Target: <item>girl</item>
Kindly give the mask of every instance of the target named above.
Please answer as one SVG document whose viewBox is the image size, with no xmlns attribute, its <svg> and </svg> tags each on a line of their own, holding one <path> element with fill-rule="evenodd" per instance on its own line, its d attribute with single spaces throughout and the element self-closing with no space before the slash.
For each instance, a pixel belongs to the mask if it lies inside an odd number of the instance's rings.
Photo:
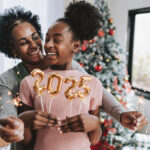
<svg viewBox="0 0 150 150">
<path fill-rule="evenodd" d="M 92 139 L 95 134 L 99 134 L 97 143 L 99 139 L 101 134 L 100 130 L 99 115 L 100 106 L 102 103 L 102 86 L 99 80 L 93 76 L 87 75 L 78 71 L 72 69 L 72 61 L 74 54 L 78 52 L 83 41 L 92 39 L 96 35 L 99 28 L 100 19 L 100 15 L 98 11 L 95 7 L 90 4 L 83 1 L 81 1 L 69 5 L 65 14 L 65 17 L 58 20 L 55 23 L 48 31 L 46 35 L 45 48 L 46 54 L 50 64 L 51 68 L 44 71 L 44 78 L 42 81 L 41 86 L 46 85 L 49 77 L 52 73 L 59 73 L 64 82 L 57 95 L 51 100 L 49 95 L 45 90 L 42 95 L 43 97 L 43 106 L 45 112 L 49 112 L 49 103 L 53 103 L 52 104 L 49 115 L 44 118 L 49 121 L 48 126 L 51 128 L 46 128 L 37 130 L 37 135 L 34 150 L 50 150 L 48 149 L 57 150 L 61 149 L 81 150 L 85 149 L 90 150 L 90 139 Z M 34 90 L 33 86 L 35 82 L 35 78 L 31 76 L 27 76 L 21 83 L 20 90 L 20 98 L 23 103 L 35 109 L 39 110 L 43 109 L 41 107 L 40 98 Z M 75 91 L 73 91 L 77 96 L 71 97 L 73 93 L 71 93 L 67 90 L 69 85 L 67 83 L 71 81 L 76 83 L 76 79 L 80 82 L 86 82 L 78 86 L 81 88 L 75 87 Z M 25 138 L 24 142 L 28 143 L 32 137 L 28 129 L 25 132 Z M 53 80 L 53 85 L 58 85 L 57 80 Z M 81 101 L 81 97 L 84 98 L 83 102 Z M 70 107 L 70 103 L 72 102 L 72 107 Z M 65 119 L 69 114 L 69 118 Z M 59 123 L 61 120 L 61 126 Z M 70 132 L 70 126 L 72 130 Z M 61 133 L 67 133 L 65 134 L 59 134 Z M 96 91 L 95 89 L 100 89 Z M 79 112 L 80 106 L 81 110 Z M 59 126 L 58 131 L 57 126 Z M 57 87 L 53 87 L 54 89 Z M 71 98 L 73 98 L 71 102 Z"/>
</svg>

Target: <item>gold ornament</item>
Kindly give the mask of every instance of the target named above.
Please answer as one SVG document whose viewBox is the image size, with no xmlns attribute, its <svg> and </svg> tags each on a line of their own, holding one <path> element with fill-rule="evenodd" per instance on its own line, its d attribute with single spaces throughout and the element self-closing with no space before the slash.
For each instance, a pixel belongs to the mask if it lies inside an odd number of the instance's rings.
<svg viewBox="0 0 150 150">
<path fill-rule="evenodd" d="M 109 20 L 110 21 L 108 22 L 112 24 L 114 20 L 112 19 L 114 18 L 110 18 Z"/>
<path fill-rule="evenodd" d="M 34 77 L 38 75 L 39 76 L 35 82 L 33 86 L 33 88 L 38 94 L 42 94 L 42 92 L 46 89 L 45 85 L 41 86 L 40 85 L 41 82 L 44 77 L 44 72 L 39 69 L 34 69 L 31 73 L 32 76 Z"/>
<path fill-rule="evenodd" d="M 94 57 L 95 53 L 95 52 L 93 52 L 92 54 Z"/>
<path fill-rule="evenodd" d="M 107 57 L 106 62 L 110 62 L 110 58 L 109 60 Z"/>
<path fill-rule="evenodd" d="M 48 77 L 47 88 L 48 93 L 52 96 L 57 95 L 59 93 L 60 93 L 61 88 L 62 86 L 63 80 L 63 76 L 61 74 L 57 73 L 54 73 L 52 74 Z M 54 77 L 55 78 L 58 80 L 57 87 L 54 91 L 52 88 L 52 85 Z"/>
</svg>

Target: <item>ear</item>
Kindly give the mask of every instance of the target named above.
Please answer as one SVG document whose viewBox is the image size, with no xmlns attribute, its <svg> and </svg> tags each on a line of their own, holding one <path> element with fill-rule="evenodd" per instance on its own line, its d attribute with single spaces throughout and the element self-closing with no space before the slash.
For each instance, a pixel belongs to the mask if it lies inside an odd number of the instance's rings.
<svg viewBox="0 0 150 150">
<path fill-rule="evenodd" d="M 75 41 L 74 44 L 73 53 L 78 53 L 80 49 L 81 45 L 81 41 L 79 40 L 77 41 Z"/>
</svg>

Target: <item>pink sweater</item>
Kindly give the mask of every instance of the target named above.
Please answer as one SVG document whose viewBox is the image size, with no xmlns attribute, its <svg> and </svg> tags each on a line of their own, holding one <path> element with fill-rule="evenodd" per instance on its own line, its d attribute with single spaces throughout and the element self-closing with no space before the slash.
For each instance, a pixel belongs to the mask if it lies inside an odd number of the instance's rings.
<svg viewBox="0 0 150 150">
<path fill-rule="evenodd" d="M 41 87 L 43 85 L 47 85 L 48 77 L 51 74 L 55 72 L 61 74 L 63 77 L 63 79 L 67 78 L 71 76 L 75 78 L 79 82 L 81 76 L 87 76 L 92 77 L 92 81 L 85 82 L 90 88 L 90 92 L 88 96 L 83 100 L 82 101 L 78 98 L 73 99 L 72 102 L 72 109 L 71 106 L 71 102 L 70 100 L 66 98 L 65 93 L 66 89 L 71 85 L 71 82 L 67 83 L 62 82 L 62 87 L 59 93 L 53 97 L 50 114 L 51 113 L 55 115 L 60 119 L 64 119 L 71 114 L 71 116 L 74 116 L 79 114 L 79 109 L 81 106 L 80 113 L 83 114 L 88 114 L 90 110 L 95 110 L 98 106 L 102 105 L 102 86 L 100 80 L 95 77 L 88 75 L 87 75 L 76 70 L 67 70 L 59 71 L 48 69 L 44 71 L 44 78 L 41 83 Z M 83 132 L 71 132 L 63 134 L 58 134 L 60 133 L 56 130 L 58 129 L 54 127 L 53 128 L 37 130 L 37 134 L 35 146 L 34 150 L 90 150 L 90 142 L 87 133 Z M 33 77 L 30 75 L 23 79 L 20 86 L 20 98 L 23 103 L 32 107 L 37 110 L 42 110 L 41 105 L 40 96 L 34 91 L 33 87 L 34 83 L 37 78 L 38 77 Z M 49 112 L 50 96 L 46 89 L 42 94 L 43 101 L 44 107 L 44 111 Z M 54 78 L 52 85 L 52 89 L 56 89 L 58 80 Z M 78 83 L 77 86 L 73 91 L 74 92 L 78 90 L 79 90 L 84 93 L 84 90 L 78 87 Z"/>
</svg>

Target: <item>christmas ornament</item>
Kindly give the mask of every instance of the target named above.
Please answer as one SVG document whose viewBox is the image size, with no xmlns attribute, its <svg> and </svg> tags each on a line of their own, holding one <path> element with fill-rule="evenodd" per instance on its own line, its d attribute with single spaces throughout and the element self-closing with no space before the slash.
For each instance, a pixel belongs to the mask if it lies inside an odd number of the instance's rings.
<svg viewBox="0 0 150 150">
<path fill-rule="evenodd" d="M 98 36 L 101 37 L 105 36 L 104 35 L 104 32 L 101 28 L 98 32 Z"/>
<path fill-rule="evenodd" d="M 110 22 L 112 25 L 113 21 L 113 18 L 110 18 L 109 20 L 109 24 Z"/>
<path fill-rule="evenodd" d="M 95 71 L 100 72 L 102 70 L 102 66 L 100 65 L 96 65 L 95 67 Z"/>
<path fill-rule="evenodd" d="M 93 52 L 92 54 L 94 57 L 95 53 L 95 52 Z"/>
<path fill-rule="evenodd" d="M 110 62 L 110 59 L 107 58 L 106 61 L 107 63 Z"/>
<path fill-rule="evenodd" d="M 84 66 L 83 63 L 79 63 L 82 68 Z"/>
<path fill-rule="evenodd" d="M 86 45 L 83 43 L 81 47 L 82 51 L 86 51 L 87 49 Z"/>
<path fill-rule="evenodd" d="M 109 30 L 109 35 L 114 35 L 114 30 L 112 29 Z"/>
</svg>

